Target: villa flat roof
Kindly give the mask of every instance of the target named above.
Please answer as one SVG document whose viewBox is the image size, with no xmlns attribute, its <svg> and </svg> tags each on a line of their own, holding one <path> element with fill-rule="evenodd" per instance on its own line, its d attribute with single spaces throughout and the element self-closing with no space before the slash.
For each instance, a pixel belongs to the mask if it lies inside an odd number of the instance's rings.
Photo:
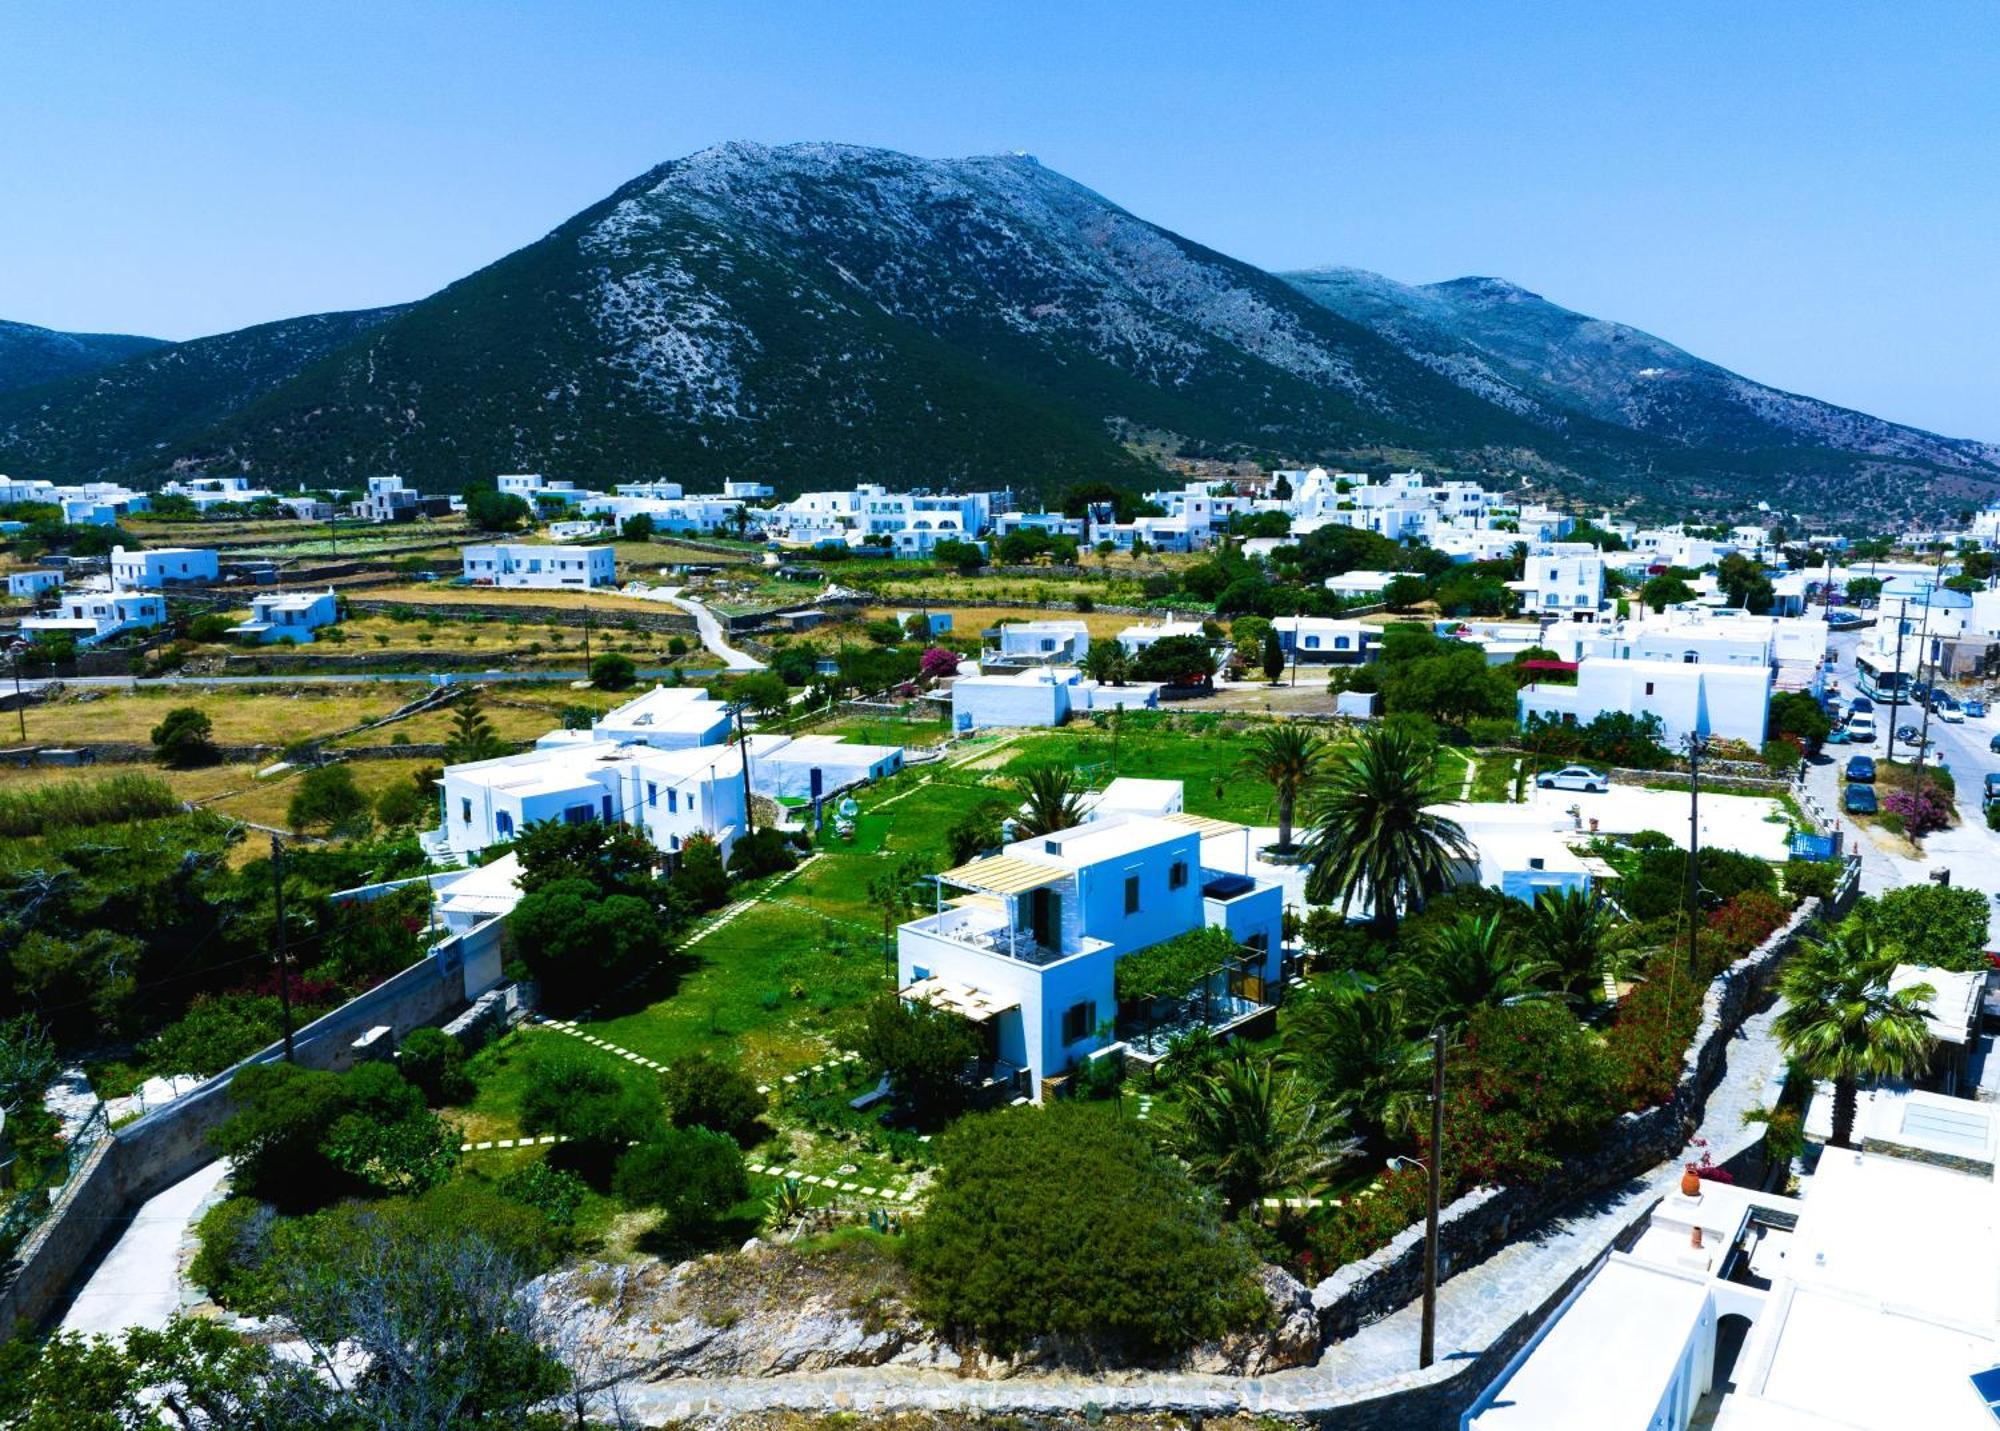
<svg viewBox="0 0 2000 1431">
<path fill-rule="evenodd" d="M 933 976 L 916 982 L 898 992 L 904 1000 L 927 1002 L 957 1014 L 974 1023 L 984 1022 L 1006 1011 L 1020 1007 L 1018 998 L 974 988 L 968 985 L 951 983 L 940 977 Z"/>
<path fill-rule="evenodd" d="M 1474 1431 L 1596 1431 L 1649 1425 L 1710 1292 L 1705 1281 L 1615 1254 L 1595 1275 L 1505 1385 L 1496 1401 L 1469 1422 Z"/>
<path fill-rule="evenodd" d="M 1205 839 L 1241 834 L 1246 828 L 1243 824 L 1211 817 L 1205 817 L 1184 812 L 1174 812 L 1156 817 L 1166 822 L 1192 829 Z"/>
<path fill-rule="evenodd" d="M 975 860 L 939 875 L 939 880 L 967 888 L 1001 894 L 1016 894 L 1058 883 L 1067 876 L 1068 871 L 1061 867 L 1036 863 L 1003 854 Z"/>
</svg>

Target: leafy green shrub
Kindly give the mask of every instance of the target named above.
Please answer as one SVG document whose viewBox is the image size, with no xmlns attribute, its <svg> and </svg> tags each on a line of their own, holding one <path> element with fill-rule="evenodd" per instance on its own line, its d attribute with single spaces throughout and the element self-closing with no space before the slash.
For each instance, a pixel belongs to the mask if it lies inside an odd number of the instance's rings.
<svg viewBox="0 0 2000 1431">
<path fill-rule="evenodd" d="M 928 1210 L 909 1236 L 909 1262 L 923 1315 L 953 1334 L 972 1333 L 1003 1355 L 1043 1335 L 1071 1342 L 1102 1358 L 1158 1359 L 1256 1320 L 1263 1308 L 1249 1251 L 1177 1165 L 1156 1151 L 1143 1130 L 1099 1104 L 1068 1102 L 1042 1108 L 1018 1107 L 958 1123 L 937 1142 L 938 1178 Z"/>
<path fill-rule="evenodd" d="M 589 1191 L 588 1185 L 574 1173 L 545 1162 L 536 1162 L 509 1175 L 498 1185 L 501 1195 L 536 1210 L 547 1222 L 554 1232 L 566 1238 L 574 1227 L 577 1216 Z"/>
<path fill-rule="evenodd" d="M 624 981 L 663 951 L 666 930 L 654 909 L 641 897 L 623 894 L 605 894 L 584 879 L 563 879 L 526 893 L 509 916 L 508 928 L 516 954 L 539 983 L 545 1000 L 554 1008 L 579 1005 Z"/>
<path fill-rule="evenodd" d="M 615 652 L 606 652 L 595 657 L 591 662 L 588 673 L 591 684 L 598 689 L 610 691 L 621 691 L 629 689 L 636 681 L 636 665 L 628 656 Z"/>
<path fill-rule="evenodd" d="M 935 1121 L 954 1114 L 964 1107 L 967 1092 L 961 1075 L 979 1052 L 979 1040 L 962 1018 L 930 1004 L 902 999 L 894 990 L 885 991 L 863 1009 L 848 1039 L 852 1047 L 873 1065 L 884 1068 L 891 1086 L 921 1121 Z"/>
<path fill-rule="evenodd" d="M 233 993 L 196 996 L 180 1019 L 167 1026 L 140 1048 L 147 1065 L 165 1075 L 186 1074 L 210 1078 L 280 1039 L 283 1031 L 282 1008 L 278 997 Z"/>
<path fill-rule="evenodd" d="M 734 1204 L 748 1197 L 749 1187 L 740 1151 L 731 1138 L 702 1128 L 667 1128 L 657 1130 L 618 1157 L 612 1183 L 613 1194 L 630 1207 L 655 1207 L 664 1213 L 660 1230 L 674 1242 L 703 1243 L 717 1219 Z"/>
<path fill-rule="evenodd" d="M 734 844 L 728 864 L 728 873 L 736 879 L 753 879 L 796 868 L 798 856 L 783 832 L 767 827 L 740 838 Z"/>
<path fill-rule="evenodd" d="M 753 1145 L 763 1132 L 759 1124 L 769 1104 L 753 1077 L 708 1055 L 698 1053 L 669 1066 L 661 1078 L 662 1092 L 669 1116 L 676 1127 L 698 1127 L 726 1135 L 745 1147 Z"/>
<path fill-rule="evenodd" d="M 218 754 L 214 744 L 212 719 L 197 707 L 178 707 L 169 711 L 150 733 L 151 742 L 162 763 L 175 768 L 186 768 L 213 763 Z"/>
<path fill-rule="evenodd" d="M 1927 882 L 1898 888 L 1857 902 L 1852 917 L 1883 946 L 1893 949 L 1906 962 L 1955 971 L 1971 971 L 1986 968 L 1987 898 L 1983 891 L 1959 886 L 1940 886 Z"/>
<path fill-rule="evenodd" d="M 702 836 L 693 836 L 682 847 L 680 864 L 671 881 L 673 888 L 690 910 L 703 911 L 719 908 L 729 900 L 731 887 L 728 875 L 724 868 L 719 848 L 714 841 Z"/>
<path fill-rule="evenodd" d="M 250 1197 L 238 1196 L 223 1200 L 210 1208 L 196 1224 L 200 1248 L 189 1268 L 189 1277 L 223 1307 L 243 1314 L 258 1315 L 268 1310 L 273 1290 L 268 1264 L 277 1212 L 270 1205 Z"/>
<path fill-rule="evenodd" d="M 1783 881 L 1787 893 L 1798 899 L 1811 898 L 1829 899 L 1838 881 L 1840 866 L 1834 861 L 1791 860 L 1783 868 Z"/>
<path fill-rule="evenodd" d="M 316 766 L 305 772 L 287 807 L 287 820 L 296 830 L 319 828 L 340 835 L 364 834 L 371 821 L 371 804 L 357 786 L 351 768 L 344 763 Z"/>
<path fill-rule="evenodd" d="M 182 811 L 182 803 L 166 783 L 152 775 L 126 774 L 87 782 L 55 784 L 17 792 L 0 793 L 0 838 L 29 838 L 56 829 L 70 829 L 167 817 Z"/>
<path fill-rule="evenodd" d="M 518 1105 L 521 1130 L 534 1134 L 553 1133 L 567 1140 L 565 1155 L 580 1160 L 588 1173 L 603 1174 L 618 1149 L 645 1136 L 659 1125 L 661 1103 L 655 1090 L 600 1058 L 567 1048 L 538 1049 L 528 1065 L 527 1080 Z"/>
<path fill-rule="evenodd" d="M 249 1065 L 235 1076 L 231 1088 L 235 1112 L 210 1135 L 216 1150 L 234 1161 L 235 1184 L 243 1193 L 276 1203 L 283 1210 L 309 1209 L 346 1196 L 424 1191 L 445 1181 L 456 1166 L 459 1135 L 424 1109 L 422 1095 L 387 1064 L 367 1064 L 341 1075 L 278 1063 Z"/>
<path fill-rule="evenodd" d="M 428 1106 L 435 1107 L 460 1104 L 469 1101 L 474 1092 L 473 1083 L 465 1071 L 465 1054 L 459 1039 L 436 1028 L 424 1027 L 412 1031 L 404 1040 L 398 1052 L 398 1066 L 404 1077 L 422 1092 Z"/>
</svg>

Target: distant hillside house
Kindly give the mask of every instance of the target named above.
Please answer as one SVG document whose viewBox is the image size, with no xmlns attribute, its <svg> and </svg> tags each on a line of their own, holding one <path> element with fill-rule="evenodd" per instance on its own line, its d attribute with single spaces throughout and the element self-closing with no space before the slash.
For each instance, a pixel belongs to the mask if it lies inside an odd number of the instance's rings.
<svg viewBox="0 0 2000 1431">
<path fill-rule="evenodd" d="M 309 644 L 314 640 L 313 631 L 338 621 L 338 601 L 331 588 L 321 592 L 273 593 L 253 598 L 251 618 L 229 630 L 232 637 L 269 644 L 289 639 L 299 644 Z"/>
<path fill-rule="evenodd" d="M 490 544 L 462 548 L 465 579 L 477 585 L 541 589 L 590 589 L 615 583 L 615 554 L 612 546 L 564 547 L 540 544 Z"/>
<path fill-rule="evenodd" d="M 65 594 L 55 614 L 22 618 L 21 633 L 31 640 L 41 636 L 71 636 L 79 646 L 91 645 L 128 632 L 153 629 L 165 622 L 165 596 L 146 592 L 114 591 Z"/>
<path fill-rule="evenodd" d="M 113 549 L 110 559 L 110 574 L 114 584 L 153 591 L 172 585 L 215 582 L 219 577 L 219 558 L 214 550 L 175 547 L 144 550 L 129 550 L 120 546 Z"/>
</svg>

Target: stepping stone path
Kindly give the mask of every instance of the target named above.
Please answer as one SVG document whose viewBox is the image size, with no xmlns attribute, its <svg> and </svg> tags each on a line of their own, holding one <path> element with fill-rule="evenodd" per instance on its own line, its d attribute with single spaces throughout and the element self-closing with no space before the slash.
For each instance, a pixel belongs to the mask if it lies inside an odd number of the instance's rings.
<svg viewBox="0 0 2000 1431">
<path fill-rule="evenodd" d="M 1150 1095 L 1140 1094 L 1138 1098 L 1138 1107 L 1135 1117 L 1136 1121 L 1145 1121 L 1149 1120 L 1153 1105 L 1153 1099 Z"/>
</svg>

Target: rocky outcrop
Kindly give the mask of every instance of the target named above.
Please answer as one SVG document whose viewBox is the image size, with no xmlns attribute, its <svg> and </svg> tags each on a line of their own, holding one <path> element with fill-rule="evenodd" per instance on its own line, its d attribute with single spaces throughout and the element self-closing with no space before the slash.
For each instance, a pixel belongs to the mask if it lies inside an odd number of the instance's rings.
<svg viewBox="0 0 2000 1431">
<path fill-rule="evenodd" d="M 690 1378 L 755 1377 L 885 1366 L 944 1371 L 971 1378 L 1000 1379 L 1076 1370 L 1086 1359 L 1073 1348 L 1044 1343 L 1005 1358 L 947 1341 L 924 1323 L 910 1303 L 899 1262 L 868 1243 L 805 1254 L 755 1243 L 741 1252 L 676 1264 L 585 1264 L 544 1277 L 531 1288 L 547 1324 L 594 1348 L 597 1360 L 616 1366 L 624 1379 L 659 1382 Z M 1318 1323 L 1308 1290 L 1282 1270 L 1266 1266 L 1259 1277 L 1272 1311 L 1260 1325 L 1193 1349 L 1176 1369 L 1226 1375 L 1256 1376 L 1313 1361 L 1320 1351 Z"/>
</svg>

